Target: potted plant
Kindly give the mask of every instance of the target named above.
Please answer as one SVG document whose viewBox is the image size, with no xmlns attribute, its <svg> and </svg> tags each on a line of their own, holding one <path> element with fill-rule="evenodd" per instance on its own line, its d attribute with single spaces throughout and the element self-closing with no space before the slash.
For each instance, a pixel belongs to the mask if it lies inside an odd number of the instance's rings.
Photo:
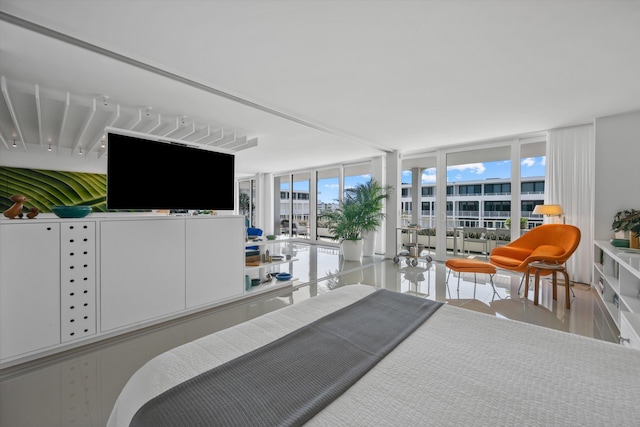
<svg viewBox="0 0 640 427">
<path fill-rule="evenodd" d="M 364 217 L 363 227 L 362 231 L 363 235 L 363 252 L 364 256 L 374 256 L 375 244 L 376 233 L 386 215 L 383 211 L 384 205 L 384 201 L 388 199 L 393 188 L 391 185 L 383 186 L 372 177 L 369 181 L 357 184 L 355 187 L 347 189 L 345 197 L 354 201 L 360 208 Z"/>
<path fill-rule="evenodd" d="M 629 237 L 629 247 L 638 249 L 640 246 L 640 210 L 630 209 L 632 210 L 623 210 L 616 213 L 611 226 L 614 232 L 623 232 Z"/>
<path fill-rule="evenodd" d="M 360 261 L 362 256 L 362 245 L 363 247 L 362 235 L 363 231 L 367 224 L 368 219 L 357 202 L 350 198 L 346 198 L 342 201 L 338 201 L 338 207 L 333 210 L 326 213 L 325 216 L 327 228 L 332 238 L 339 241 L 343 257 L 347 261 Z"/>
</svg>

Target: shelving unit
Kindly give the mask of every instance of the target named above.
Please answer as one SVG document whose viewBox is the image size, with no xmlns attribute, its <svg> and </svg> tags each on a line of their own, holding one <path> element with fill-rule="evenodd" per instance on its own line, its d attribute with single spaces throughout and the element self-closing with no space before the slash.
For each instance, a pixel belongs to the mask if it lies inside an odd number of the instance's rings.
<svg viewBox="0 0 640 427">
<path fill-rule="evenodd" d="M 264 279 L 268 273 L 275 273 L 274 267 L 289 264 L 299 260 L 293 257 L 289 259 L 275 260 L 271 262 L 263 262 L 259 265 L 254 266 L 250 265 L 245 265 L 245 274 L 253 278 L 257 278 Z M 293 277 L 286 281 L 279 281 L 274 277 L 271 281 L 265 282 L 245 290 L 245 295 L 262 293 L 292 285 L 298 278 Z M 292 239 L 276 239 L 274 240 L 250 240 L 244 243 L 246 248 L 253 247 L 258 247 L 262 256 L 268 248 L 279 244 L 284 245 L 291 245 Z M 281 255 L 286 256 L 286 252 Z"/>
<path fill-rule="evenodd" d="M 594 241 L 594 285 L 605 306 L 619 331 L 619 343 L 633 348 L 640 349 L 640 252 L 633 253 L 622 248 L 618 248 L 605 241 Z"/>
</svg>

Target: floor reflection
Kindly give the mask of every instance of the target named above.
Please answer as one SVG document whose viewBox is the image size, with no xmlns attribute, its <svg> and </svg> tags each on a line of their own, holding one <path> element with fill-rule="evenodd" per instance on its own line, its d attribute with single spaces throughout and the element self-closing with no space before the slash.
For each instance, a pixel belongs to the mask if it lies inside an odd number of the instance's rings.
<svg viewBox="0 0 640 427">
<path fill-rule="evenodd" d="M 339 287 L 355 284 L 364 284 L 445 302 L 452 305 L 496 316 L 605 340 L 616 341 L 594 292 L 586 285 L 574 285 L 570 311 L 564 307 L 564 292 L 558 292 L 558 301 L 553 300 L 550 285 L 543 279 L 540 292 L 540 306 L 533 305 L 533 289 L 526 295 L 517 295 L 521 275 L 500 272 L 494 276 L 495 292 L 487 275 L 462 274 L 459 278 L 452 273 L 447 284 L 447 270 L 443 262 L 421 262 L 413 266 L 380 257 L 366 257 L 360 262 L 346 262 L 341 259 L 337 248 L 312 246 L 307 244 L 288 245 L 278 249 L 283 253 L 295 254 L 298 261 L 285 264 L 284 268 L 300 279 L 295 286 L 216 309 L 142 333 L 136 334 L 102 345 L 47 359 L 11 372 L 0 372 L 0 426 L 66 427 L 71 426 L 104 426 L 120 391 L 131 375 L 151 358 L 171 348 L 286 306 L 311 298 Z"/>
</svg>

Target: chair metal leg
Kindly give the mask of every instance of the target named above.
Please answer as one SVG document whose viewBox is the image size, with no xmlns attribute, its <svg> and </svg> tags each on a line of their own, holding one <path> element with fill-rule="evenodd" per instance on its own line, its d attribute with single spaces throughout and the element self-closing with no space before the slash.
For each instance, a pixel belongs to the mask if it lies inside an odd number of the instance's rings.
<svg viewBox="0 0 640 427">
<path fill-rule="evenodd" d="M 528 276 L 528 274 L 523 273 L 523 275 L 520 282 L 518 290 L 518 295 L 520 295 L 520 292 L 525 279 L 525 276 Z M 528 290 L 528 283 L 525 291 L 526 294 Z"/>
</svg>

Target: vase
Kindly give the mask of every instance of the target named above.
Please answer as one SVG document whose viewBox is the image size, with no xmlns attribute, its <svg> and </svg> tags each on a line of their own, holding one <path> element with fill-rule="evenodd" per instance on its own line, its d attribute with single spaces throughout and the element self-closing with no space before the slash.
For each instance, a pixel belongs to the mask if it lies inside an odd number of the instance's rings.
<svg viewBox="0 0 640 427">
<path fill-rule="evenodd" d="M 343 240 L 340 244 L 342 254 L 345 261 L 361 261 L 363 253 L 363 242 L 362 238 L 357 240 Z"/>
<path fill-rule="evenodd" d="M 375 248 L 376 238 L 377 234 L 375 231 L 364 233 L 363 240 L 363 256 L 368 257 L 374 256 L 375 252 Z"/>
</svg>

